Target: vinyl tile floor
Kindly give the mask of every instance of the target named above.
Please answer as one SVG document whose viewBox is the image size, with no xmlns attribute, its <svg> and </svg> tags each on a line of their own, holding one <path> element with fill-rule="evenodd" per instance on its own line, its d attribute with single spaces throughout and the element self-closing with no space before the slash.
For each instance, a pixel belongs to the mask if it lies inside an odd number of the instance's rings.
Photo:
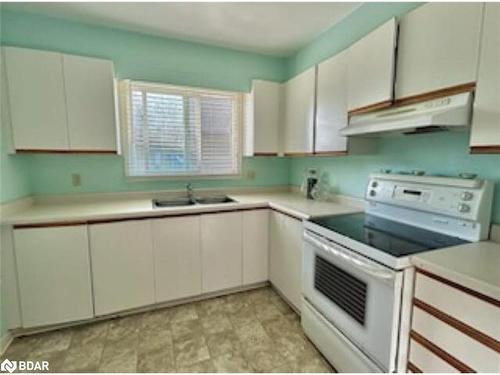
<svg viewBox="0 0 500 375">
<path fill-rule="evenodd" d="M 252 290 L 133 315 L 15 339 L 2 358 L 13 360 L 49 361 L 49 372 L 217 372 L 226 373 L 249 372 L 333 372 L 332 368 L 303 333 L 299 318 L 281 298 L 269 287 Z"/>
</svg>

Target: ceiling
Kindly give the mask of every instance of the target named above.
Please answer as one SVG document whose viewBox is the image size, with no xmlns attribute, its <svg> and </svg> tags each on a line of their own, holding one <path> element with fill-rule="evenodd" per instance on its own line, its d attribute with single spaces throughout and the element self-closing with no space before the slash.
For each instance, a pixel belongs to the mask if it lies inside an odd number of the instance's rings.
<svg viewBox="0 0 500 375">
<path fill-rule="evenodd" d="M 24 11 L 88 23 L 203 43 L 278 56 L 288 56 L 306 44 L 357 8 L 361 3 L 334 2 L 326 3 L 291 3 L 281 2 L 270 3 L 260 2 L 248 3 L 183 2 L 129 3 L 67 3 L 56 3 L 3 3 L 3 8 Z"/>
</svg>

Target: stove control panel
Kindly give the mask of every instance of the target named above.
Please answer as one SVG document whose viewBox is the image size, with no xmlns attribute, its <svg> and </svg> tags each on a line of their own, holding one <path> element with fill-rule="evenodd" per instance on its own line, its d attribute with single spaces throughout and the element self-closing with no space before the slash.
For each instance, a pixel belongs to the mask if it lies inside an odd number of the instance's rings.
<svg viewBox="0 0 500 375">
<path fill-rule="evenodd" d="M 450 216 L 461 219 L 476 221 L 486 216 L 490 215 L 493 195 L 493 185 L 490 181 L 482 180 L 471 180 L 456 178 L 419 176 L 386 174 L 371 174 L 367 188 L 366 197 L 368 201 L 388 204 L 428 212 Z"/>
</svg>

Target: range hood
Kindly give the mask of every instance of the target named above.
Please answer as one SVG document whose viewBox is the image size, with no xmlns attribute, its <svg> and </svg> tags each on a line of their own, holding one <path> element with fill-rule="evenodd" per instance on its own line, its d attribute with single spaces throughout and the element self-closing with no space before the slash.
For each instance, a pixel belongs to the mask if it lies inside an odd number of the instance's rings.
<svg viewBox="0 0 500 375">
<path fill-rule="evenodd" d="M 462 130 L 470 125 L 472 105 L 472 93 L 468 92 L 404 106 L 397 106 L 384 110 L 352 116 L 349 120 L 349 126 L 340 130 L 340 135 L 351 137 L 378 137 L 402 134 L 406 135 L 449 130 Z"/>
</svg>

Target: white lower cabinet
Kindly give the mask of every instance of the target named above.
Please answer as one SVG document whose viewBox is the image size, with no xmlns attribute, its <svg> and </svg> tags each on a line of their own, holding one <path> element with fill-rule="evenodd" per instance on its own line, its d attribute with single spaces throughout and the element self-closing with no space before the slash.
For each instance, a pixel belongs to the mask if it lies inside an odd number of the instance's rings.
<svg viewBox="0 0 500 375">
<path fill-rule="evenodd" d="M 90 268 L 87 229 L 86 225 L 72 226 L 14 229 L 14 239 L 23 327 L 27 328 L 87 319 L 93 317 Z"/>
<path fill-rule="evenodd" d="M 98 316 L 151 304 L 155 301 L 154 288 L 155 290 L 151 220 L 133 220 L 129 221 L 89 225 L 94 295 L 95 312 Z"/>
<path fill-rule="evenodd" d="M 270 216 L 270 265 L 269 278 L 271 282 L 296 309 L 300 312 L 301 300 L 302 251 L 302 221 L 277 212 L 273 211 Z"/>
<path fill-rule="evenodd" d="M 202 294 L 201 277 L 201 254 L 200 231 L 200 215 L 152 220 L 155 285 L 156 302 L 159 303 Z"/>
<path fill-rule="evenodd" d="M 203 293 L 213 292 L 229 288 L 237 287 L 242 285 L 242 212 L 230 212 L 226 213 L 205 214 L 201 216 L 202 281 L 202 289 Z"/>
<path fill-rule="evenodd" d="M 269 279 L 268 272 L 269 244 L 269 209 L 263 209 L 259 210 L 243 211 L 243 285 L 267 281 Z"/>
</svg>

